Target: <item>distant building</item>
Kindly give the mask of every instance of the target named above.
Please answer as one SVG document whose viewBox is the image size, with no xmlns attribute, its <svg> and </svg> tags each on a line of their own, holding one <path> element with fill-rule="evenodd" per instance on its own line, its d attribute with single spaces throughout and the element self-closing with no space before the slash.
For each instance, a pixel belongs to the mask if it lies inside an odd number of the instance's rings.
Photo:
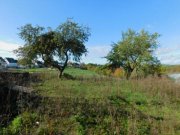
<svg viewBox="0 0 180 135">
<path fill-rule="evenodd" d="M 9 68 L 18 68 L 17 60 L 16 60 L 13 58 L 5 57 L 7 58 L 4 58 L 5 63 L 6 61 L 6 67 Z"/>
<path fill-rule="evenodd" d="M 5 69 L 7 64 L 6 65 L 6 61 L 1 57 L 0 58 L 0 69 Z"/>
</svg>

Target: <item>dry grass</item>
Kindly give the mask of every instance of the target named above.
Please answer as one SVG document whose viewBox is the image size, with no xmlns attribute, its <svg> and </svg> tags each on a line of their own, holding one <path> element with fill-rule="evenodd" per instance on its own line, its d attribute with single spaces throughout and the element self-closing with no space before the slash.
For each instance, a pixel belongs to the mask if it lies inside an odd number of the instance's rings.
<svg viewBox="0 0 180 135">
<path fill-rule="evenodd" d="M 170 66 L 165 66 L 165 71 L 168 73 L 180 73 L 180 65 L 174 65 Z"/>
<path fill-rule="evenodd" d="M 126 135 L 143 134 L 141 135 L 150 134 L 157 135 L 161 134 L 178 135 L 180 132 L 180 86 L 169 79 L 165 77 L 160 78 L 150 77 L 143 79 L 132 79 L 128 81 L 126 80 L 101 76 L 76 76 L 72 79 L 62 79 L 60 80 L 56 78 L 56 72 L 52 73 L 42 73 L 41 77 L 44 81 L 32 85 L 44 99 L 38 108 L 30 108 L 21 114 L 20 117 L 24 119 L 29 119 L 22 123 L 26 130 L 23 128 L 18 132 L 24 135 L 25 131 L 29 134 L 70 134 L 74 135 L 79 134 L 121 134 Z M 35 120 L 31 118 L 33 114 L 37 114 Z M 33 124 L 37 121 L 41 122 L 38 126 Z"/>
</svg>

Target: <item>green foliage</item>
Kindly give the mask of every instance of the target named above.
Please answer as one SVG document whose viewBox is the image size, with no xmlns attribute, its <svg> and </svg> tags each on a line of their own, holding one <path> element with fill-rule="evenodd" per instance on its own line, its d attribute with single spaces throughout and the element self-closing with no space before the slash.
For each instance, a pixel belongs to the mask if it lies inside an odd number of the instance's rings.
<svg viewBox="0 0 180 135">
<path fill-rule="evenodd" d="M 22 117 L 19 116 L 17 117 L 13 120 L 11 124 L 8 128 L 9 132 L 9 134 L 16 135 L 18 135 L 19 134 L 22 127 Z"/>
<path fill-rule="evenodd" d="M 161 75 L 163 72 L 163 71 L 160 61 L 156 58 L 150 57 L 152 58 L 149 58 L 147 63 L 142 63 L 144 64 L 138 65 L 138 67 L 136 69 L 137 76 L 142 77 L 140 76 L 147 77 L 149 75 L 154 75 L 152 76 L 156 75 L 161 76 Z"/>
<path fill-rule="evenodd" d="M 55 125 L 41 124 L 36 131 L 36 134 L 39 135 L 47 135 L 52 134 L 54 135 L 58 134 L 58 130 L 56 126 Z"/>
<path fill-rule="evenodd" d="M 86 64 L 87 71 L 88 70 L 93 71 L 97 71 L 100 66 L 100 65 L 89 63 L 90 64 Z"/>
<path fill-rule="evenodd" d="M 21 116 L 22 118 L 22 125 L 26 127 L 27 129 L 30 128 L 35 125 L 36 121 L 38 121 L 38 115 L 35 113 L 24 112 Z"/>
<path fill-rule="evenodd" d="M 51 66 L 58 69 L 60 73 L 59 76 L 60 78 L 62 75 L 62 73 L 67 65 L 67 63 L 69 59 L 73 59 L 75 61 L 79 61 L 82 55 L 87 53 L 87 50 L 84 44 L 88 39 L 90 35 L 89 30 L 87 27 L 80 26 L 80 25 L 70 20 L 67 20 L 66 22 L 58 26 L 57 29 L 53 30 L 46 31 L 43 27 L 36 26 L 34 27 L 30 24 L 28 24 L 20 28 L 20 37 L 25 41 L 25 45 L 14 51 L 20 58 L 21 59 L 19 61 L 23 64 L 32 64 L 33 60 L 37 60 L 38 58 L 42 58 L 46 66 Z"/>
<path fill-rule="evenodd" d="M 151 70 L 156 70 L 156 67 L 159 67 L 160 63 L 157 59 L 157 58 L 153 56 L 153 54 L 154 50 L 158 47 L 158 43 L 157 39 L 159 36 L 159 34 L 158 33 L 150 34 L 147 32 L 143 30 L 138 33 L 130 29 L 127 32 L 123 33 L 122 34 L 122 40 L 117 43 L 114 43 L 112 49 L 106 58 L 107 58 L 113 68 L 117 68 L 122 67 L 124 70 L 126 74 L 126 78 L 128 79 L 131 75 L 131 73 L 135 70 L 133 69 L 140 70 L 144 70 L 142 71 L 146 74 L 148 74 L 152 72 L 150 71 L 152 66 L 155 67 Z M 148 66 L 148 71 L 146 71 L 146 70 Z"/>
<path fill-rule="evenodd" d="M 102 65 L 92 64 L 91 63 L 86 65 L 87 69 L 95 72 L 101 75 L 111 76 L 113 74 L 113 70 L 112 69 L 107 66 L 109 65 L 104 64 L 106 65 Z"/>
<path fill-rule="evenodd" d="M 24 133 L 28 134 L 32 132 L 33 131 L 32 128 L 33 127 L 36 125 L 36 120 L 37 122 L 38 117 L 36 113 L 25 112 L 20 115 L 14 118 L 13 120 L 7 128 L 2 128 L 0 131 L 1 134 L 4 135 L 18 135 Z"/>
<path fill-rule="evenodd" d="M 103 135 L 115 134 L 119 135 L 132 134 L 179 134 L 179 128 L 180 110 L 179 101 L 180 95 L 179 91 L 180 87 L 164 76 L 161 79 L 156 77 L 151 77 L 127 80 L 98 75 L 94 76 L 95 72 L 83 70 L 76 68 L 66 68 L 65 72 L 75 78 L 72 80 L 62 79 L 60 80 L 54 77 L 57 75 L 56 69 L 51 72 L 47 69 L 43 69 L 33 70 L 33 72 L 41 72 L 42 74 L 41 83 L 33 84 L 34 89 L 36 89 L 39 94 L 45 97 L 42 101 L 40 106 L 36 108 L 28 108 L 29 112 L 25 112 L 17 117 L 21 117 L 21 127 L 19 134 L 31 134 L 35 135 L 54 134 L 85 134 L 89 135 L 94 134 L 105 134 Z M 0 134 L 5 135 L 11 135 L 11 133 L 8 126 L 7 128 L 0 127 Z M 39 124 L 35 124 L 37 120 Z M 18 130 L 18 126 L 15 126 Z"/>
<path fill-rule="evenodd" d="M 35 44 L 36 40 L 36 38 L 40 36 L 40 35 L 44 33 L 43 32 L 44 28 L 39 26 L 34 27 L 30 24 L 28 24 L 18 29 L 20 30 L 19 36 L 25 41 L 25 45 L 22 47 L 17 48 L 19 49 L 14 50 L 14 54 L 15 52 L 19 58 L 19 60 L 18 60 L 20 64 L 24 65 L 28 65 L 28 66 L 32 64 L 33 64 L 33 60 L 36 60 L 38 58 L 37 53 L 37 51 L 34 44 Z"/>
<path fill-rule="evenodd" d="M 8 130 L 5 128 L 1 128 L 0 126 L 0 134 L 3 135 L 8 135 Z"/>
<path fill-rule="evenodd" d="M 151 134 L 150 130 L 151 132 L 151 127 L 149 123 L 147 121 L 143 120 L 142 121 L 138 121 L 137 127 L 138 129 L 137 133 L 139 134 L 137 135 L 150 135 Z"/>
<path fill-rule="evenodd" d="M 22 117 L 20 116 L 16 116 L 18 117 L 15 117 L 11 123 L 10 123 L 8 127 L 6 127 L 0 128 L 0 134 L 3 135 L 19 135 L 21 131 L 22 127 Z"/>
</svg>

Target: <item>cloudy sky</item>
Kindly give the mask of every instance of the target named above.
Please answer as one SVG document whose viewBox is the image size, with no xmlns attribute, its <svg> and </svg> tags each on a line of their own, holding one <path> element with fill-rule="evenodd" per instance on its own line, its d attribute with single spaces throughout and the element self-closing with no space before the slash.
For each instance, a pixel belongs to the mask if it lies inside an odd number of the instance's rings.
<svg viewBox="0 0 180 135">
<path fill-rule="evenodd" d="M 159 38 L 160 46 L 156 52 L 156 54 L 163 64 L 180 64 L 180 7 L 179 9 L 180 1 L 178 0 L 123 0 L 55 0 L 0 0 L 0 56 L 7 57 L 16 57 L 11 51 L 23 45 L 23 41 L 19 38 L 18 33 L 18 28 L 28 23 L 35 25 L 40 25 L 40 26 L 56 28 L 60 24 L 68 18 L 73 18 L 73 20 L 79 23 L 90 27 L 91 31 L 91 36 L 89 40 L 86 44 L 89 52 L 87 56 L 82 58 L 82 62 L 89 63 L 99 63 L 101 64 L 106 63 L 106 59 L 102 58 L 110 51 L 112 43 L 121 40 L 121 33 L 129 28 L 131 28 L 137 31 L 143 29 L 147 30 L 152 33 L 157 32 L 162 36 Z"/>
</svg>

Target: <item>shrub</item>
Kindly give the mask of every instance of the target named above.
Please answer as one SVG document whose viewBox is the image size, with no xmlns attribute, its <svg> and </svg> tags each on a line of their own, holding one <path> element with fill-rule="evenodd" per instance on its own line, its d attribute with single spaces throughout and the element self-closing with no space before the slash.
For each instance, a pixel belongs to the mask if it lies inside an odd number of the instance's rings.
<svg viewBox="0 0 180 135">
<path fill-rule="evenodd" d="M 15 135 L 19 134 L 20 130 L 21 132 L 22 124 L 22 117 L 21 116 L 17 116 L 12 122 L 9 126 L 7 130 L 9 133 L 10 134 Z"/>
<path fill-rule="evenodd" d="M 38 118 L 38 115 L 35 113 L 24 112 L 21 117 L 22 117 L 22 122 L 23 126 L 27 127 L 28 128 L 29 128 L 35 125 L 36 122 Z"/>
<path fill-rule="evenodd" d="M 114 77 L 120 77 L 120 78 L 124 77 L 124 73 L 123 69 L 119 68 L 115 69 L 115 70 L 113 74 Z"/>
</svg>

